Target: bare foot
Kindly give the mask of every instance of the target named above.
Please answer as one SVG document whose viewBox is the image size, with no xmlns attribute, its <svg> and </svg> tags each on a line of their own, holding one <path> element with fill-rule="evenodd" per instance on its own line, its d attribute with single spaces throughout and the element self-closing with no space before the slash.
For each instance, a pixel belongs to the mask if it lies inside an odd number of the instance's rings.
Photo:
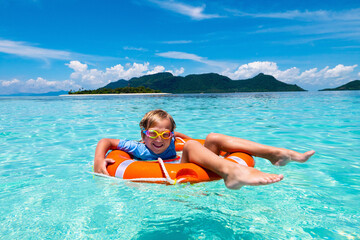
<svg viewBox="0 0 360 240">
<path fill-rule="evenodd" d="M 224 181 L 227 188 L 232 189 L 238 189 L 245 185 L 249 185 L 254 186 L 271 184 L 277 182 L 281 181 L 283 179 L 283 175 L 281 173 L 280 175 L 274 174 L 265 173 L 253 168 L 240 165 L 237 164 L 237 165 L 230 170 L 228 176 L 224 177 Z"/>
<path fill-rule="evenodd" d="M 288 163 L 292 161 L 303 163 L 307 161 L 315 152 L 314 150 L 309 151 L 304 153 L 300 153 L 295 151 L 279 148 L 281 149 L 276 149 L 273 154 L 266 159 L 269 159 L 273 165 L 280 166 L 284 166 Z"/>
</svg>

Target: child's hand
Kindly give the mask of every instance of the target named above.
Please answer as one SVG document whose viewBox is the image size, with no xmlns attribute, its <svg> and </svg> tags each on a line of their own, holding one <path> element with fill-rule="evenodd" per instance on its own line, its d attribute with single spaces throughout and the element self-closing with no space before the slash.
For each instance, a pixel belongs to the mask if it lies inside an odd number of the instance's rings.
<svg viewBox="0 0 360 240">
<path fill-rule="evenodd" d="M 94 172 L 103 174 L 108 175 L 110 174 L 107 171 L 106 167 L 111 164 L 115 163 L 115 160 L 108 158 L 107 158 L 102 161 L 95 161 L 94 168 Z"/>
</svg>

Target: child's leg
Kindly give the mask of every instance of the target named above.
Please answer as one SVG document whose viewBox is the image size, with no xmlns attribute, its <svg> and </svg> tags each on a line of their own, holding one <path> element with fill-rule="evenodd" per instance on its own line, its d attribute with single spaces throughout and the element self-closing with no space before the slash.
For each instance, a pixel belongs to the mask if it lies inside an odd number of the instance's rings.
<svg viewBox="0 0 360 240">
<path fill-rule="evenodd" d="M 245 185 L 264 185 L 274 183 L 279 181 L 283 179 L 283 175 L 271 174 L 265 173 L 253 168 L 248 167 L 225 160 L 214 153 L 196 141 L 188 141 L 185 145 L 183 151 L 182 158 L 181 162 L 191 162 L 195 163 L 216 173 L 221 176 L 224 180 L 226 186 L 231 189 L 238 189 Z"/>
<path fill-rule="evenodd" d="M 216 154 L 220 154 L 220 151 L 231 152 L 240 151 L 248 153 L 254 156 L 261 157 L 269 160 L 272 164 L 280 166 L 284 166 L 291 161 L 301 162 L 302 163 L 306 161 L 316 152 L 312 150 L 302 154 L 291 150 L 269 146 L 243 139 L 216 133 L 210 133 L 207 137 L 205 141 L 205 147 L 209 149 Z"/>
</svg>

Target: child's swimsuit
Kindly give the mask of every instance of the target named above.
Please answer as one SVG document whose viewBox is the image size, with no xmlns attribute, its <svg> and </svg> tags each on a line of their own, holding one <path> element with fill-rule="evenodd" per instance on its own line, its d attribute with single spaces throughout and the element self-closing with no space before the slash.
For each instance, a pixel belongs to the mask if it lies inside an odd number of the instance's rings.
<svg viewBox="0 0 360 240">
<path fill-rule="evenodd" d="M 165 151 L 160 154 L 156 154 L 154 153 L 143 143 L 131 140 L 120 140 L 117 149 L 121 150 L 130 154 L 136 159 L 145 160 L 156 160 L 159 158 L 164 159 L 162 160 L 172 159 L 176 158 L 176 154 L 175 147 L 174 139 L 172 138 L 169 146 Z"/>
</svg>

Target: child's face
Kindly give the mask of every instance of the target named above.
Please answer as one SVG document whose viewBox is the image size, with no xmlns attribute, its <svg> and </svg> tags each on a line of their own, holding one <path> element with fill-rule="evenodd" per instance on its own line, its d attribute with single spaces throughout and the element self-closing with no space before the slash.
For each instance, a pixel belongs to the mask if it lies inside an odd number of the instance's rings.
<svg viewBox="0 0 360 240">
<path fill-rule="evenodd" d="M 157 136 L 157 137 L 153 139 L 145 135 L 143 138 L 145 144 L 150 150 L 156 154 L 159 154 L 165 151 L 169 146 L 171 142 L 171 138 L 167 139 L 163 139 L 161 136 Z M 170 120 L 166 118 L 161 120 L 157 122 L 147 130 L 154 130 L 158 132 L 158 133 L 162 133 L 164 131 L 170 131 L 172 127 Z"/>
</svg>

